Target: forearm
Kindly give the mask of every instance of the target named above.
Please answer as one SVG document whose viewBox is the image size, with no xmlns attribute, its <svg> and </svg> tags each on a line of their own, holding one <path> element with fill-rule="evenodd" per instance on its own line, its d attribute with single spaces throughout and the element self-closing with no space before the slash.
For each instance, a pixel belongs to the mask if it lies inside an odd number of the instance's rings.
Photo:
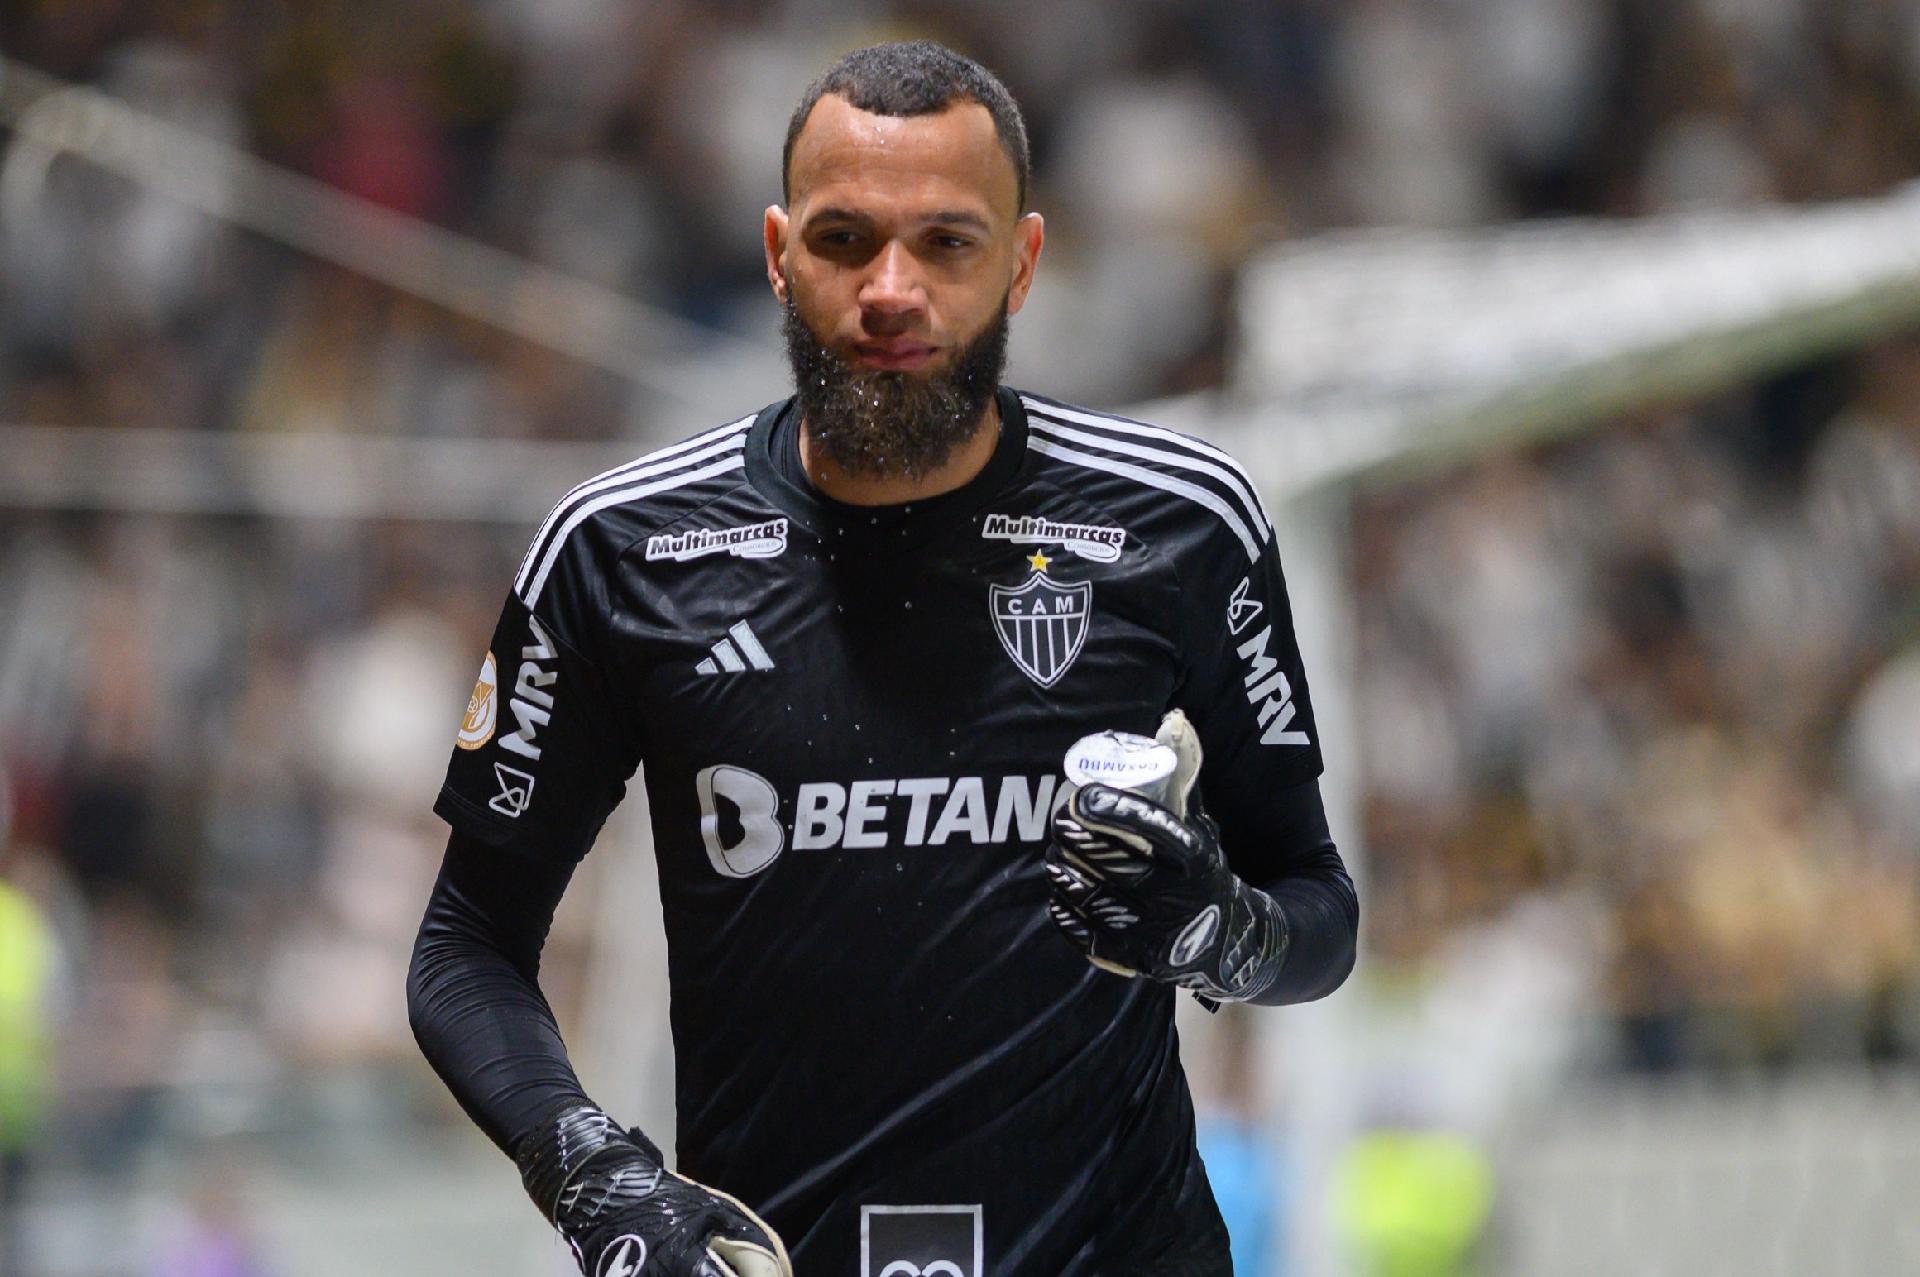
<svg viewBox="0 0 1920 1277">
<path fill-rule="evenodd" d="M 1287 934 L 1269 985 L 1249 1000 L 1262 1005 L 1283 1005 L 1319 999 L 1339 988 L 1353 968 L 1357 946 L 1358 904 L 1356 889 L 1333 842 L 1317 782 L 1309 782 L 1282 793 L 1274 807 L 1276 815 L 1264 833 L 1266 854 L 1253 859 L 1258 867 L 1240 873 L 1245 882 L 1269 898 Z"/>
<path fill-rule="evenodd" d="M 1338 989 L 1352 970 L 1356 956 L 1358 913 L 1357 894 L 1337 852 L 1329 841 L 1324 852 L 1288 876 L 1262 884 L 1248 883 L 1268 896 L 1284 921 L 1288 937 L 1274 982 L 1250 1001 L 1263 1005 L 1282 1005 L 1316 1000 Z"/>
<path fill-rule="evenodd" d="M 545 1139 L 557 1113 L 588 1103 L 570 1066 L 559 1028 L 537 982 L 540 956 L 556 906 L 571 874 L 571 864 L 543 865 L 455 835 L 451 840 L 416 940 L 407 983 L 410 1022 L 423 1054 L 473 1121 L 516 1162 L 524 1163 L 532 1146 Z"/>
<path fill-rule="evenodd" d="M 646 1271 L 679 1274 L 730 1272 L 745 1277 L 793 1277 L 778 1235 L 740 1204 L 666 1171 L 660 1150 L 637 1131 L 628 1132 L 588 1100 L 571 1069 L 556 1021 L 537 983 L 540 953 L 573 867 L 569 861 L 539 862 L 454 835 L 418 935 L 408 976 L 409 1014 L 416 1037 L 430 1063 L 477 1125 L 516 1162 L 530 1197 L 571 1246 L 584 1272 L 628 1271 L 651 1252 L 656 1257 Z"/>
</svg>

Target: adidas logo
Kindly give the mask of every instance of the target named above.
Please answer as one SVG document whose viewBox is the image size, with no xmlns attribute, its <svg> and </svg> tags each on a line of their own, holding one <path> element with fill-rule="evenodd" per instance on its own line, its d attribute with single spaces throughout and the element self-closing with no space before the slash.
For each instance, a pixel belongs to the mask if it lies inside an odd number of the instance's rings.
<svg viewBox="0 0 1920 1277">
<path fill-rule="evenodd" d="M 697 663 L 695 669 L 699 675 L 715 675 L 721 672 L 743 672 L 750 667 L 755 670 L 773 670 L 774 663 L 751 630 L 744 619 L 729 628 L 729 638 L 723 638 L 711 646 L 712 656 Z"/>
</svg>

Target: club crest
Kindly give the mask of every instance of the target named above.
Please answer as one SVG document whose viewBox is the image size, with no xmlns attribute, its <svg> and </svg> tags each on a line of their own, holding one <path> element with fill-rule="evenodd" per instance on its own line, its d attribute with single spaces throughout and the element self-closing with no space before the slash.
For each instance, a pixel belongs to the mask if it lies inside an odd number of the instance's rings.
<svg viewBox="0 0 1920 1277">
<path fill-rule="evenodd" d="M 1035 570 L 1019 587 L 989 586 L 990 611 L 1000 643 L 1021 670 L 1042 687 L 1051 687 L 1068 669 L 1083 647 L 1089 622 L 1092 582 L 1063 583 L 1054 580 L 1045 571 L 1048 560 L 1038 553 L 1030 559 Z"/>
</svg>

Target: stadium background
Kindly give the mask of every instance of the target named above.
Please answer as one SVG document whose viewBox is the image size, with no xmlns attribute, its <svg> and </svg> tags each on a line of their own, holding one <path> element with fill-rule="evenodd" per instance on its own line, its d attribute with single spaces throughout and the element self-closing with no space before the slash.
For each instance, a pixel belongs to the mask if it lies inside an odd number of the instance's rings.
<svg viewBox="0 0 1920 1277">
<path fill-rule="evenodd" d="M 1049 245 L 1032 307 L 1015 323 L 1014 382 L 1113 409 L 1151 401 L 1249 456 L 1281 523 L 1316 685 L 1327 696 L 1336 833 L 1364 878 L 1364 961 L 1350 986 L 1324 1007 L 1185 1020 L 1214 1173 L 1249 1274 L 1901 1273 L 1920 1264 L 1920 348 L 1910 304 L 1819 331 L 1767 291 L 1772 272 L 1823 265 L 1794 245 L 1789 214 L 1899 200 L 1920 164 L 1920 7 L 1894 0 L 1300 0 L 1140 3 L 266 3 L 19 0 L 0 15 L 0 774 L 0 1271 L 45 1274 L 561 1273 L 565 1258 L 418 1059 L 406 1030 L 400 975 L 444 833 L 426 809 L 504 586 L 537 516 L 572 478 L 781 393 L 775 317 L 758 266 L 758 212 L 778 196 L 777 143 L 799 88 L 838 51 L 877 38 L 932 34 L 999 69 L 1028 111 Z M 1596 363 L 1702 295 L 1739 295 L 1771 323 L 1765 354 L 1690 380 L 1647 373 L 1577 412 L 1538 398 L 1494 431 L 1423 448 L 1416 392 L 1368 383 L 1406 429 L 1367 463 L 1302 471 L 1353 443 L 1354 414 L 1303 419 L 1290 381 L 1440 331 L 1545 263 Z M 638 1122 L 666 1130 L 664 1008 L 642 815 L 629 810 L 602 841 L 550 942 L 544 975 L 594 1093 Z M 1583 309 L 1584 230 L 1681 226 L 1749 253 L 1652 277 L 1665 292 L 1626 317 Z M 306 227 L 259 182 L 170 162 L 137 122 L 169 123 L 452 235 L 370 215 Z M 134 111 L 59 134 L 35 71 L 101 90 Z M 1365 277 L 1367 261 L 1389 267 L 1374 308 L 1287 284 Z M 1920 295 L 1920 263 L 1893 251 L 1885 277 Z M 1466 244 L 1484 270 L 1416 270 Z M 1706 321 L 1665 348 L 1717 350 Z M 1537 324 L 1479 333 L 1524 349 Z M 1322 244 L 1352 271 L 1307 271 Z"/>
</svg>

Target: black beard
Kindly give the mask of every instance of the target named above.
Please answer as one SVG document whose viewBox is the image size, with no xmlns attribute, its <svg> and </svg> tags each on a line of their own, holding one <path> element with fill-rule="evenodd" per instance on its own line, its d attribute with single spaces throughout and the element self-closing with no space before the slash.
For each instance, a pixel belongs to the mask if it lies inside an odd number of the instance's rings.
<svg viewBox="0 0 1920 1277">
<path fill-rule="evenodd" d="M 818 448 L 841 472 L 854 477 L 917 479 L 938 469 L 971 437 L 999 384 L 1005 363 L 1008 328 L 1007 297 L 981 332 L 967 343 L 945 370 L 923 375 L 903 371 L 859 369 L 823 345 L 797 311 L 790 296 L 784 305 L 783 332 L 811 447 Z"/>
</svg>

